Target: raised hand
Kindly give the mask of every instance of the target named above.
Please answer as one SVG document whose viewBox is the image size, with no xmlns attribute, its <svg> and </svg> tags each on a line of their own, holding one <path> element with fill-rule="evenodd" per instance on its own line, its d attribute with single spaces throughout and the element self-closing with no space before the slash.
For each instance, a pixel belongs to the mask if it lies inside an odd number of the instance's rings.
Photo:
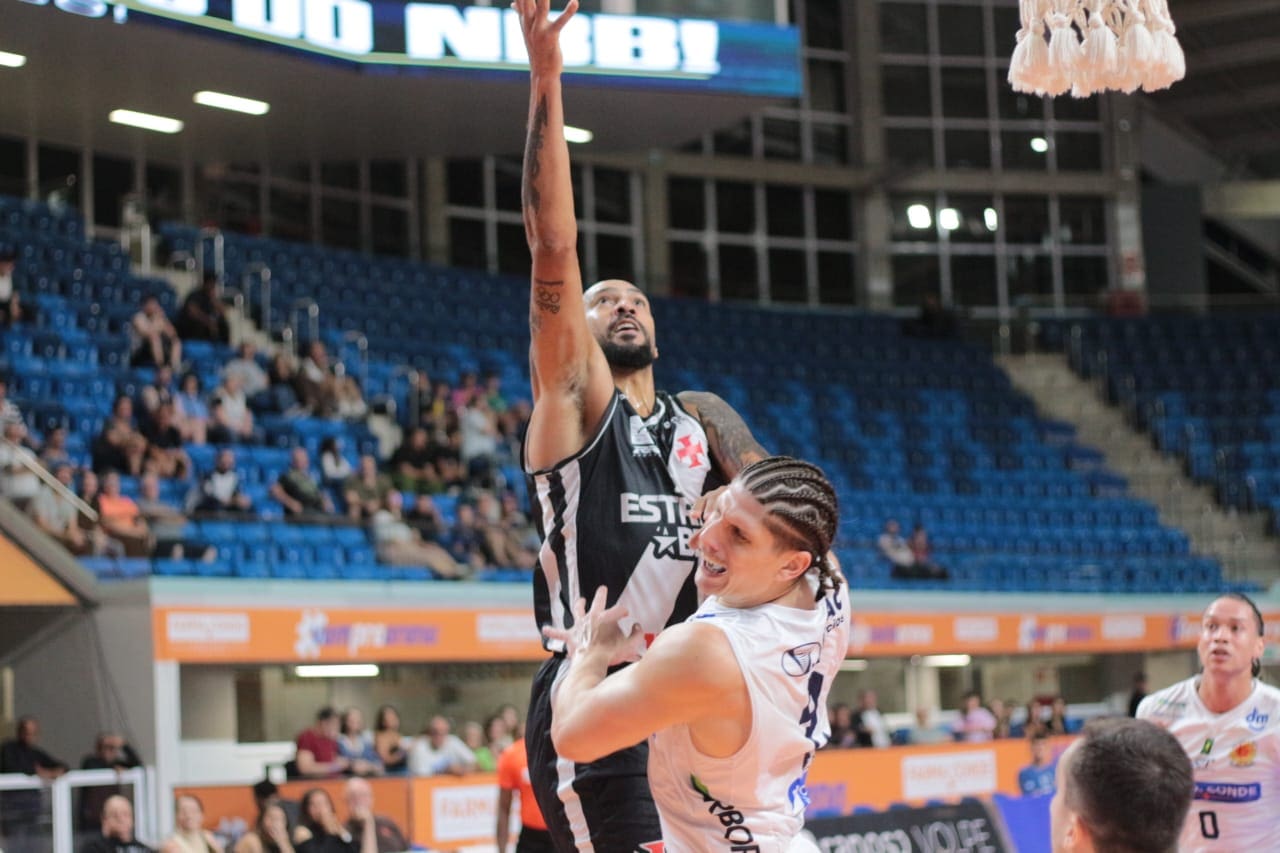
<svg viewBox="0 0 1280 853">
<path fill-rule="evenodd" d="M 569 0 L 561 14 L 552 21 L 550 17 L 550 0 L 514 0 L 511 7 L 518 12 L 532 72 L 556 74 L 562 70 L 562 57 L 559 45 L 560 32 L 578 9 L 578 0 Z"/>
<path fill-rule="evenodd" d="M 603 585 L 596 592 L 590 610 L 585 607 L 585 599 L 579 598 L 573 606 L 574 625 L 568 629 L 559 629 L 549 626 L 543 628 L 543 634 L 549 638 L 564 641 L 568 658 L 573 658 L 591 654 L 602 656 L 607 659 L 610 665 L 634 659 L 633 643 L 643 632 L 638 624 L 633 626 L 630 635 L 624 633 L 619 624 L 629 613 L 622 604 L 606 608 L 607 590 Z"/>
</svg>

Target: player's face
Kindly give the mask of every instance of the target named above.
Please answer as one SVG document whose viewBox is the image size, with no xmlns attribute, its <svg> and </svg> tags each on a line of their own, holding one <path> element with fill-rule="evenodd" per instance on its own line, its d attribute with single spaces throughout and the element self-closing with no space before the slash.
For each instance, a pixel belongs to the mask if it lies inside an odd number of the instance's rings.
<svg viewBox="0 0 1280 853">
<path fill-rule="evenodd" d="M 696 587 L 702 595 L 716 595 L 725 605 L 733 607 L 750 607 L 770 601 L 782 592 L 796 573 L 787 571 L 800 559 L 807 568 L 807 553 L 785 548 L 765 524 L 766 510 L 752 494 L 738 482 L 734 482 L 722 494 L 701 528 L 691 537 L 690 544 L 699 554 L 699 563 L 695 578 Z"/>
<path fill-rule="evenodd" d="M 1078 849 L 1074 844 L 1075 838 L 1075 815 L 1067 806 L 1065 800 L 1065 787 L 1068 783 L 1066 770 L 1074 754 L 1075 743 L 1062 754 L 1055 772 L 1055 791 L 1050 804 L 1051 850 L 1055 853 Z"/>
<path fill-rule="evenodd" d="M 584 295 L 588 326 L 604 351 L 611 366 L 634 368 L 646 367 L 656 359 L 655 329 L 649 303 L 643 292 L 628 282 L 617 280 L 607 280 L 594 285 Z"/>
<path fill-rule="evenodd" d="M 1220 598 L 1212 603 L 1202 617 L 1202 629 L 1198 644 L 1198 651 L 1201 663 L 1206 673 L 1226 676 L 1250 676 L 1252 660 L 1263 656 L 1264 640 L 1259 634 L 1252 609 L 1245 602 L 1230 598 Z"/>
</svg>

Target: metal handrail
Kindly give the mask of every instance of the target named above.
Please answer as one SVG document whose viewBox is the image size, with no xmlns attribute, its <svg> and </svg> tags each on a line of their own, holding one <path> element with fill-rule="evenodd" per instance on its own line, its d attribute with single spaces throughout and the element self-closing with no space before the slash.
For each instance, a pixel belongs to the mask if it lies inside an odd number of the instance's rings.
<svg viewBox="0 0 1280 853">
<path fill-rule="evenodd" d="M 269 266 L 261 262 L 256 262 L 247 265 L 242 276 L 242 289 L 246 300 L 251 306 L 252 298 L 252 285 L 255 279 L 259 287 L 259 300 L 261 308 L 261 316 L 260 329 L 269 336 L 271 335 L 270 319 L 271 315 L 272 289 L 272 273 Z"/>
<path fill-rule="evenodd" d="M 68 500 L 76 508 L 78 512 L 92 522 L 96 523 L 99 517 L 97 512 L 93 509 L 78 496 L 53 476 L 33 455 L 29 453 L 14 453 L 14 459 L 33 473 L 47 486 L 60 496 Z M 12 449 L 29 450 L 29 449 L 0 436 L 0 442 Z"/>
<path fill-rule="evenodd" d="M 225 237 L 219 228 L 204 228 L 200 231 L 195 251 L 196 264 L 199 277 L 202 281 L 205 273 L 204 254 L 204 245 L 207 240 L 213 240 L 213 251 L 214 271 L 219 283 L 225 279 Z"/>
<path fill-rule="evenodd" d="M 356 345 L 359 357 L 361 393 L 367 395 L 369 371 L 368 339 L 366 335 L 356 330 L 349 330 L 343 334 L 343 342 L 354 341 Z"/>
<path fill-rule="evenodd" d="M 158 828 L 156 818 L 154 780 L 149 768 L 136 768 L 117 772 L 111 769 L 70 771 L 52 780 L 24 774 L 0 774 L 0 790 L 7 791 L 24 790 L 50 790 L 51 853 L 72 853 L 74 840 L 75 818 L 72 790 L 76 788 L 124 784 L 134 785 L 135 833 L 143 840 L 158 841 Z"/>
<path fill-rule="evenodd" d="M 315 300 L 308 298 L 301 298 L 291 304 L 289 327 L 294 329 L 296 345 L 297 318 L 304 309 L 308 321 L 309 341 L 319 340 L 319 319 L 320 309 Z"/>
</svg>

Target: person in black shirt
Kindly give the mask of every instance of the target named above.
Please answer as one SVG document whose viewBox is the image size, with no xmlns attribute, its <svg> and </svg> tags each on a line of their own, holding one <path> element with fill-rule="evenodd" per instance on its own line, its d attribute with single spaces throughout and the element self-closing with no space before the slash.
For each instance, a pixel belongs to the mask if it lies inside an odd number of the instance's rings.
<svg viewBox="0 0 1280 853">
<path fill-rule="evenodd" d="M 39 725 L 34 716 L 23 716 L 18 720 L 15 738 L 0 744 L 0 773 L 19 773 L 52 780 L 67 772 L 68 766 L 38 747 Z M 22 839 L 37 840 L 47 836 L 48 826 L 38 830 L 37 823 L 46 810 L 43 804 L 43 792 L 36 790 L 19 790 L 5 793 L 0 803 L 0 822 L 5 836 L 14 849 L 22 849 Z"/>
<path fill-rule="evenodd" d="M 184 339 L 209 341 L 224 344 L 230 341 L 229 325 L 219 291 L 219 284 L 216 274 L 212 272 L 206 272 L 199 288 L 188 295 L 180 311 L 176 325 L 180 337 Z"/>
<path fill-rule="evenodd" d="M 94 752 L 83 757 L 80 768 L 84 770 L 113 769 L 118 772 L 139 767 L 143 764 L 137 754 L 122 735 L 112 732 L 100 732 L 95 741 Z M 83 788 L 80 795 L 80 826 L 81 830 L 92 829 L 101 818 L 108 800 L 113 796 L 123 794 L 123 788 L 119 785 L 104 785 Z"/>
<path fill-rule="evenodd" d="M 112 795 L 104 803 L 101 815 L 101 825 L 102 835 L 87 842 L 81 846 L 79 853 L 155 853 L 152 848 L 138 841 L 134 835 L 134 817 L 132 803 L 123 795 Z"/>
<path fill-rule="evenodd" d="M 1130 696 L 1128 710 L 1128 716 L 1133 717 L 1137 717 L 1137 710 L 1142 701 L 1146 696 L 1148 692 L 1148 682 L 1145 672 L 1139 671 L 1133 676 L 1133 689 Z"/>
</svg>

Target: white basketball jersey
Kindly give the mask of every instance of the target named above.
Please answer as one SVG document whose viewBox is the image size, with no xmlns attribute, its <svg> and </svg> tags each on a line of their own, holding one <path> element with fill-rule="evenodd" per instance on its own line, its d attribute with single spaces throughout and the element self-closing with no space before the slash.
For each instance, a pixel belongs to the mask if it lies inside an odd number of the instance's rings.
<svg viewBox="0 0 1280 853">
<path fill-rule="evenodd" d="M 1179 842 L 1179 853 L 1233 853 L 1280 850 L 1280 690 L 1256 681 L 1248 699 L 1230 711 L 1218 715 L 1206 709 L 1197 692 L 1198 677 L 1193 677 L 1144 698 L 1136 715 L 1164 727 L 1182 744 L 1193 764 L 1195 783 L 1194 799 Z"/>
<path fill-rule="evenodd" d="M 715 759 L 697 751 L 686 724 L 650 736 L 649 785 L 660 814 L 666 853 L 702 853 L 706 851 L 757 851 L 761 853 L 816 851 L 812 844 L 799 836 L 808 800 L 805 776 L 813 754 L 831 735 L 826 710 L 828 692 L 847 650 L 850 626 L 848 588 L 843 584 L 808 611 L 770 604 L 746 610 L 723 607 L 715 597 L 708 598 L 690 619 L 719 627 L 729 641 L 748 687 L 753 717 L 752 729 L 744 746 L 733 756 Z"/>
</svg>

